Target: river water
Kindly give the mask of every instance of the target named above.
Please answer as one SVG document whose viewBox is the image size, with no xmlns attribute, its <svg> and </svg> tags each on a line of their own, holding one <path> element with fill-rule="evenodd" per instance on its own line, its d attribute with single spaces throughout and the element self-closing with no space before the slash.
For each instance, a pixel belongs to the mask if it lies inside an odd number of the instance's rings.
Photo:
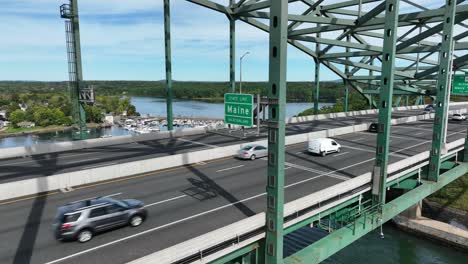
<svg viewBox="0 0 468 264">
<path fill-rule="evenodd" d="M 399 230 L 391 225 L 384 225 L 384 240 L 379 235 L 380 231 L 377 230 L 365 236 L 322 263 L 329 264 L 464 264 L 468 263 L 468 254 L 440 244 L 440 243 L 431 241 L 408 234 Z"/>
<path fill-rule="evenodd" d="M 173 103 L 173 109 L 174 117 L 182 117 L 215 118 L 220 119 L 224 118 L 224 103 L 211 103 L 199 101 L 183 100 L 175 100 Z M 5 148 L 21 146 L 29 146 L 40 143 L 47 143 L 65 141 L 70 141 L 72 137 L 72 131 L 59 131 L 55 132 L 4 138 L 0 138 L 0 148 Z M 137 111 L 143 116 L 166 117 L 166 103 L 163 98 L 143 97 L 132 97 L 131 100 Z M 110 135 L 117 136 L 127 135 L 132 132 L 118 127 L 102 128 L 100 129 L 90 128 L 88 134 L 88 138 L 97 138 Z M 287 103 L 286 116 L 291 117 L 309 108 L 313 107 L 313 103 Z M 320 103 L 318 107 L 333 105 L 329 103 Z"/>
</svg>

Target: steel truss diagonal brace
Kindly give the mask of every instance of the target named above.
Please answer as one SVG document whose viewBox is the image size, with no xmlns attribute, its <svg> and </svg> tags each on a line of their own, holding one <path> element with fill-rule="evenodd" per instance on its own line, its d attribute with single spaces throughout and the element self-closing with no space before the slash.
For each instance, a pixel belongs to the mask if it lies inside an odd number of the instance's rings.
<svg viewBox="0 0 468 264">
<path fill-rule="evenodd" d="M 374 197 L 374 201 L 382 205 L 385 204 L 387 169 L 389 157 L 389 147 L 391 123 L 391 115 L 393 91 L 394 82 L 395 60 L 398 22 L 399 4 L 399 0 L 386 0 L 386 6 L 385 10 L 386 20 L 384 34 L 384 44 L 382 56 L 382 75 L 380 85 L 379 106 L 378 130 L 376 156 L 376 163 L 373 172 L 373 182 L 372 193 Z"/>
<path fill-rule="evenodd" d="M 439 176 L 441 164 L 441 155 L 446 152 L 445 145 L 446 141 L 447 111 L 448 113 L 449 96 L 452 67 L 453 37 L 454 21 L 456 9 L 456 2 L 453 0 L 446 0 L 446 11 L 444 18 L 442 44 L 439 56 L 439 60 L 440 64 L 438 72 L 437 84 L 436 86 L 437 94 L 435 104 L 435 114 L 433 132 L 433 139 L 431 151 L 428 179 L 433 181 L 437 181 Z"/>
</svg>

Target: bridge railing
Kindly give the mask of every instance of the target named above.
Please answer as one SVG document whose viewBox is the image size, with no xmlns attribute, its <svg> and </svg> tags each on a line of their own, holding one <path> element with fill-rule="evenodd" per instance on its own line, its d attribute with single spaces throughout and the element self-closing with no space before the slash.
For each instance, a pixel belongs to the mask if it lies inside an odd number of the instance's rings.
<svg viewBox="0 0 468 264">
<path fill-rule="evenodd" d="M 228 254 L 259 241 L 265 236 L 265 213 L 261 213 L 245 219 L 211 232 L 165 249 L 131 262 L 131 264 L 150 263 L 170 264 L 175 263 L 208 263 Z M 297 230 L 297 225 L 304 226 L 310 223 L 310 219 L 328 215 L 327 211 L 350 201 L 356 201 L 362 197 L 361 195 L 371 190 L 371 174 L 370 172 L 354 178 L 296 200 L 287 203 L 284 210 L 285 222 L 284 229 L 287 234 L 293 227 Z M 429 165 L 429 150 L 393 163 L 389 165 L 388 170 L 389 175 L 387 182 L 391 182 L 403 178 L 411 172 L 420 171 L 423 166 Z M 455 157 L 464 149 L 465 139 L 460 139 L 447 144 L 447 153 L 442 156 L 444 160 Z"/>
</svg>

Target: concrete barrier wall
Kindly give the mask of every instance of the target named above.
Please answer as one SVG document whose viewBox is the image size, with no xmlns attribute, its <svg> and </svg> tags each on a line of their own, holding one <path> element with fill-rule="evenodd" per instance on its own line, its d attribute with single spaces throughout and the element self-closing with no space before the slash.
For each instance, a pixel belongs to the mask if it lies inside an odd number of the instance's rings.
<svg viewBox="0 0 468 264">
<path fill-rule="evenodd" d="M 19 147 L 0 149 L 0 159 L 3 159 L 36 155 L 76 150 L 81 149 L 93 148 L 106 146 L 123 144 L 153 140 L 157 140 L 181 137 L 195 135 L 205 134 L 208 131 L 204 128 L 192 128 L 190 129 L 184 129 L 173 131 L 162 131 L 158 133 L 154 133 L 139 135 L 131 135 L 108 138 L 89 139 L 87 140 L 77 141 L 59 142 L 47 144 L 36 144 L 29 146 Z"/>
<path fill-rule="evenodd" d="M 201 252 L 207 249 L 251 231 L 255 230 L 261 227 L 265 226 L 265 213 L 263 212 L 258 214 L 205 234 L 148 255 L 128 263 L 133 264 L 153 263 L 164 264 L 172 263 L 184 258 Z M 371 182 L 372 174 L 368 172 L 352 179 L 348 180 L 298 199 L 285 204 L 284 209 L 284 216 L 288 216 L 332 198 L 356 189 Z M 285 224 L 285 228 L 293 225 L 350 199 L 370 190 L 370 186 L 351 196 L 343 198 L 326 205 L 320 207 Z M 264 237 L 264 234 L 259 234 L 253 238 L 231 246 L 212 255 L 205 257 L 192 263 L 208 263 L 220 257 L 228 254 L 238 249 L 246 246 Z M 426 159 L 429 157 L 429 151 L 425 151 L 416 157 L 411 157 L 397 162 L 390 165 L 393 169 L 402 168 L 401 165 L 409 166 L 422 157 Z M 451 143 L 450 148 L 456 148 L 464 145 L 464 138 Z M 392 179 L 387 180 L 389 183 Z"/>
<path fill-rule="evenodd" d="M 118 137 L 92 139 L 80 141 L 61 142 L 46 144 L 35 144 L 30 146 L 0 149 L 0 159 L 3 159 L 53 153 L 83 149 L 123 144 L 153 140 L 165 139 L 202 134 L 206 133 L 208 129 L 202 128 L 193 128 L 191 129 L 184 129 L 173 131 L 162 131 L 158 133 L 154 133 L 139 135 L 118 136 Z M 288 123 L 295 123 L 329 119 L 341 117 L 349 117 L 370 114 L 377 114 L 379 110 L 373 109 L 367 110 L 325 114 L 300 117 L 293 117 L 285 121 Z M 426 105 L 420 105 L 418 106 L 398 107 L 393 109 L 393 111 L 411 110 L 424 108 Z M 460 102 L 456 103 L 451 103 L 451 106 L 462 105 L 468 105 L 466 102 Z"/>
<path fill-rule="evenodd" d="M 298 117 L 293 117 L 287 120 L 287 123 L 293 123 L 308 122 L 312 121 L 328 119 L 340 117 L 350 117 L 362 115 L 377 114 L 379 110 L 375 109 L 368 109 L 370 110 L 365 110 L 346 112 L 334 113 L 315 115 L 306 116 Z M 405 106 L 392 108 L 392 111 L 398 111 L 413 110 L 424 109 L 427 105 L 419 105 L 415 106 Z M 453 102 L 449 105 L 453 106 L 468 105 L 468 102 Z"/>
<path fill-rule="evenodd" d="M 104 167 L 92 168 L 79 171 L 60 174 L 8 183 L 0 184 L 0 200 L 4 200 L 19 197 L 82 185 L 146 173 L 174 167 L 206 161 L 235 155 L 239 149 L 248 144 L 248 143 L 234 145 L 203 150 L 180 154 L 112 165 Z M 311 139 L 325 137 L 330 137 L 367 130 L 369 123 L 350 126 L 295 135 L 286 137 L 286 145 L 304 143 Z M 430 118 L 430 115 L 421 115 L 414 117 L 409 117 L 401 118 L 393 122 L 403 123 Z M 266 145 L 268 140 L 253 142 L 256 143 Z"/>
</svg>

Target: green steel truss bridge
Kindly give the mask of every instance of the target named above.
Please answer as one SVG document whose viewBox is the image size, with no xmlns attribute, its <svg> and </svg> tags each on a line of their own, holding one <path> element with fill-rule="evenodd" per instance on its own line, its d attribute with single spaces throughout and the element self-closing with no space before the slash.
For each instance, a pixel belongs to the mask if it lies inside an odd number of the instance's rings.
<svg viewBox="0 0 468 264">
<path fill-rule="evenodd" d="M 204 0 L 186 0 L 226 15 L 230 23 L 230 91 L 235 92 L 235 41 L 236 21 L 241 21 L 269 34 L 269 72 L 268 163 L 266 212 L 214 233 L 190 242 L 196 251 L 174 247 L 162 252 L 156 258 L 171 263 L 183 263 L 202 259 L 204 263 L 319 263 L 356 240 L 467 172 L 468 155 L 463 148 L 463 142 L 446 143 L 447 114 L 453 73 L 466 71 L 468 60 L 467 26 L 464 22 L 468 16 L 468 6 L 465 1 L 443 0 L 432 8 L 414 0 L 353 0 L 349 1 L 309 0 L 230 0 L 227 6 L 214 1 Z M 298 48 L 315 61 L 315 111 L 318 111 L 321 64 L 342 78 L 345 84 L 345 111 L 347 111 L 349 88 L 354 89 L 366 97 L 370 105 L 379 108 L 376 160 L 372 172 L 344 183 L 325 193 L 317 193 L 284 205 L 284 169 L 287 44 Z M 400 103 L 402 96 L 418 96 L 417 104 L 423 103 L 423 96 L 431 96 L 435 104 L 435 112 L 432 150 L 402 161 L 389 167 L 389 136 L 391 128 L 391 107 Z M 329 235 L 286 258 L 283 254 L 284 235 L 307 225 L 312 225 L 329 231 Z M 170 0 L 164 0 L 167 79 L 168 96 L 171 97 Z M 180 255 L 174 259 L 165 259 L 174 253 Z"/>
<path fill-rule="evenodd" d="M 159 252 L 147 257 L 159 263 L 289 263 L 319 263 L 412 206 L 449 183 L 468 172 L 468 139 L 446 143 L 447 114 L 453 73 L 466 74 L 468 59 L 467 25 L 468 7 L 464 0 L 440 0 L 434 5 L 425 6 L 424 1 L 404 0 L 355 0 L 343 1 L 321 0 L 243 0 L 235 1 L 185 0 L 226 15 L 230 23 L 230 91 L 235 92 L 235 42 L 236 22 L 241 21 L 269 34 L 268 140 L 267 201 L 265 212 Z M 320 92 L 320 65 L 326 67 L 343 79 L 345 86 L 345 112 L 350 88 L 366 97 L 370 105 L 379 109 L 377 142 L 375 163 L 368 173 L 284 205 L 285 122 L 287 51 L 288 44 L 297 48 L 315 61 L 314 99 L 316 113 Z M 391 107 L 399 104 L 404 96 L 417 96 L 416 104 L 424 103 L 423 96 L 433 97 L 435 109 L 431 150 L 389 165 L 389 137 L 391 129 Z M 283 251 L 284 236 L 309 224 L 326 230 L 329 235 L 285 258 Z M 71 63 L 76 64 L 70 72 L 76 77 L 70 79 L 75 83 L 75 99 L 82 81 L 79 42 L 78 12 L 75 0 L 70 0 L 70 7 L 61 16 L 70 20 L 73 28 L 69 29 L 72 45 L 69 51 L 73 56 Z M 170 0 L 164 0 L 167 102 L 168 124 L 172 125 L 172 84 Z M 76 112 L 80 111 L 77 103 Z"/>
</svg>

